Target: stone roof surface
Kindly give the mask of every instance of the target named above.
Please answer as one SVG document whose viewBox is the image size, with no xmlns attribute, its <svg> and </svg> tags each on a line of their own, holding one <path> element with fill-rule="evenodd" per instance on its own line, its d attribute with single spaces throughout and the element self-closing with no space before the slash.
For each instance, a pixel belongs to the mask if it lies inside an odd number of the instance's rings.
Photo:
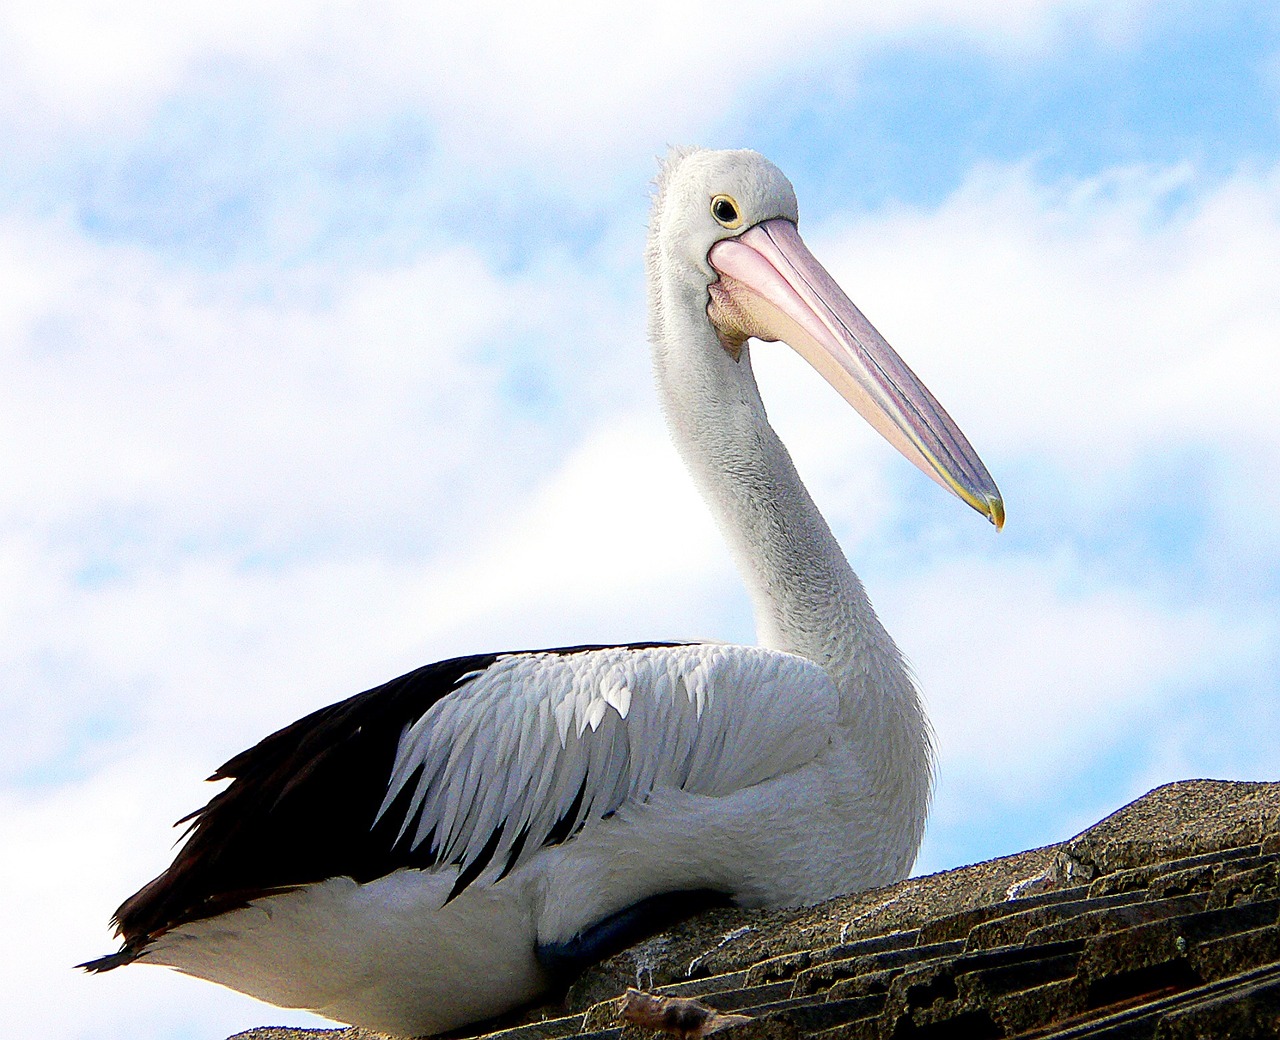
<svg viewBox="0 0 1280 1040">
<path fill-rule="evenodd" d="M 1031 1038 L 1132 1040 L 1280 1035 L 1280 784 L 1194 780 L 1160 787 L 1065 842 L 802 908 L 770 911 L 714 910 L 703 914 L 587 970 L 557 1002 L 450 1035 L 491 1040 L 642 1040 L 649 1031 L 618 1021 L 624 992 L 634 986 L 666 996 L 695 998 L 711 1009 L 748 1016 L 716 1034 L 718 1040 L 868 1040 L 895 1038 Z M 357 1029 L 311 1030 L 261 1027 L 232 1040 L 368 1040 L 374 1035 Z"/>
</svg>

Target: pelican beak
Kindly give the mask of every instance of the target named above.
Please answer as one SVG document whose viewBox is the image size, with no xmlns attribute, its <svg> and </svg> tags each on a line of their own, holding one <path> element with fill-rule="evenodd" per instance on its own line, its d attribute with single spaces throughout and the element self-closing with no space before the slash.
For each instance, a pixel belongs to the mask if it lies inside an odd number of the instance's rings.
<svg viewBox="0 0 1280 1040">
<path fill-rule="evenodd" d="M 720 276 L 709 288 L 708 314 L 728 350 L 737 351 L 749 336 L 768 341 L 783 340 L 805 358 L 866 420 L 919 469 L 989 519 L 999 529 L 1004 523 L 1004 507 L 998 488 L 972 446 L 935 398 L 863 315 L 808 250 L 793 223 L 781 217 L 756 224 L 738 237 L 718 241 L 709 251 L 708 261 Z"/>
</svg>

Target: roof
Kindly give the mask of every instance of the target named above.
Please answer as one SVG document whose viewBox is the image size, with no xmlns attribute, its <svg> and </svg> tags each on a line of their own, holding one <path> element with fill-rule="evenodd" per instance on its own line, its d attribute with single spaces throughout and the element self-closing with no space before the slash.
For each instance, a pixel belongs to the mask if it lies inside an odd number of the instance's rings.
<svg viewBox="0 0 1280 1040">
<path fill-rule="evenodd" d="M 1192 780 L 1160 787 L 1065 842 L 829 901 L 814 907 L 776 911 L 712 910 L 589 969 L 558 1002 L 452 1036 L 485 1036 L 487 1040 L 640 1040 L 648 1031 L 617 1024 L 623 992 L 635 986 L 669 996 L 695 998 L 712 1009 L 749 1016 L 718 1033 L 717 1040 L 852 1040 L 917 1037 L 1157 1038 L 1280 1036 L 1280 784 Z M 266 1028 L 240 1034 L 233 1040 L 360 1040 L 371 1035 L 357 1029 L 309 1030 Z"/>
</svg>

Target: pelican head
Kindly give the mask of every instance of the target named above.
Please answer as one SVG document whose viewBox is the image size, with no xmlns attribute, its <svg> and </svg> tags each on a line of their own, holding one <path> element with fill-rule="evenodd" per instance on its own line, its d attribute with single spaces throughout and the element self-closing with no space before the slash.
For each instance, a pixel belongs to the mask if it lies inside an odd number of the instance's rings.
<svg viewBox="0 0 1280 1040">
<path fill-rule="evenodd" d="M 754 151 L 675 151 L 661 174 L 649 250 L 650 263 L 705 295 L 705 311 L 722 348 L 736 361 L 748 339 L 784 342 L 797 351 L 882 435 L 925 474 L 1001 528 L 1005 511 L 998 488 L 971 445 L 943 408 L 810 252 L 797 232 L 798 208 L 792 184 L 774 164 Z"/>
</svg>

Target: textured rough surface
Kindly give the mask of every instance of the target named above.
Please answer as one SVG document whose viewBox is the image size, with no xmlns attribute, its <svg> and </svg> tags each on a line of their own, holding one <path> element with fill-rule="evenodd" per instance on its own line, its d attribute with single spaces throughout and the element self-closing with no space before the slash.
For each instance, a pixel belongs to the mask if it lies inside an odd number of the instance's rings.
<svg viewBox="0 0 1280 1040">
<path fill-rule="evenodd" d="M 1277 784 L 1196 780 L 1162 786 L 1113 814 L 1066 843 L 1063 851 L 1080 864 L 1102 875 L 1162 860 L 1171 860 L 1222 849 L 1261 843 L 1267 836 L 1280 830 L 1280 803 L 1276 795 Z"/>
<path fill-rule="evenodd" d="M 751 1018 L 715 1034 L 724 1040 L 857 1040 L 862 1037 L 1163 1037 L 1280 1036 L 1280 784 L 1195 780 L 1161 787 L 1059 845 L 1037 849 L 800 909 L 772 911 L 715 910 L 700 916 L 591 968 L 557 1002 L 456 1034 L 503 1040 L 637 1040 L 650 1034 L 633 1023 L 619 1024 L 619 999 L 629 986 L 700 1001 L 710 1008 Z M 265 1029 L 240 1034 L 235 1040 L 366 1040 L 372 1035 L 358 1030 Z"/>
</svg>

